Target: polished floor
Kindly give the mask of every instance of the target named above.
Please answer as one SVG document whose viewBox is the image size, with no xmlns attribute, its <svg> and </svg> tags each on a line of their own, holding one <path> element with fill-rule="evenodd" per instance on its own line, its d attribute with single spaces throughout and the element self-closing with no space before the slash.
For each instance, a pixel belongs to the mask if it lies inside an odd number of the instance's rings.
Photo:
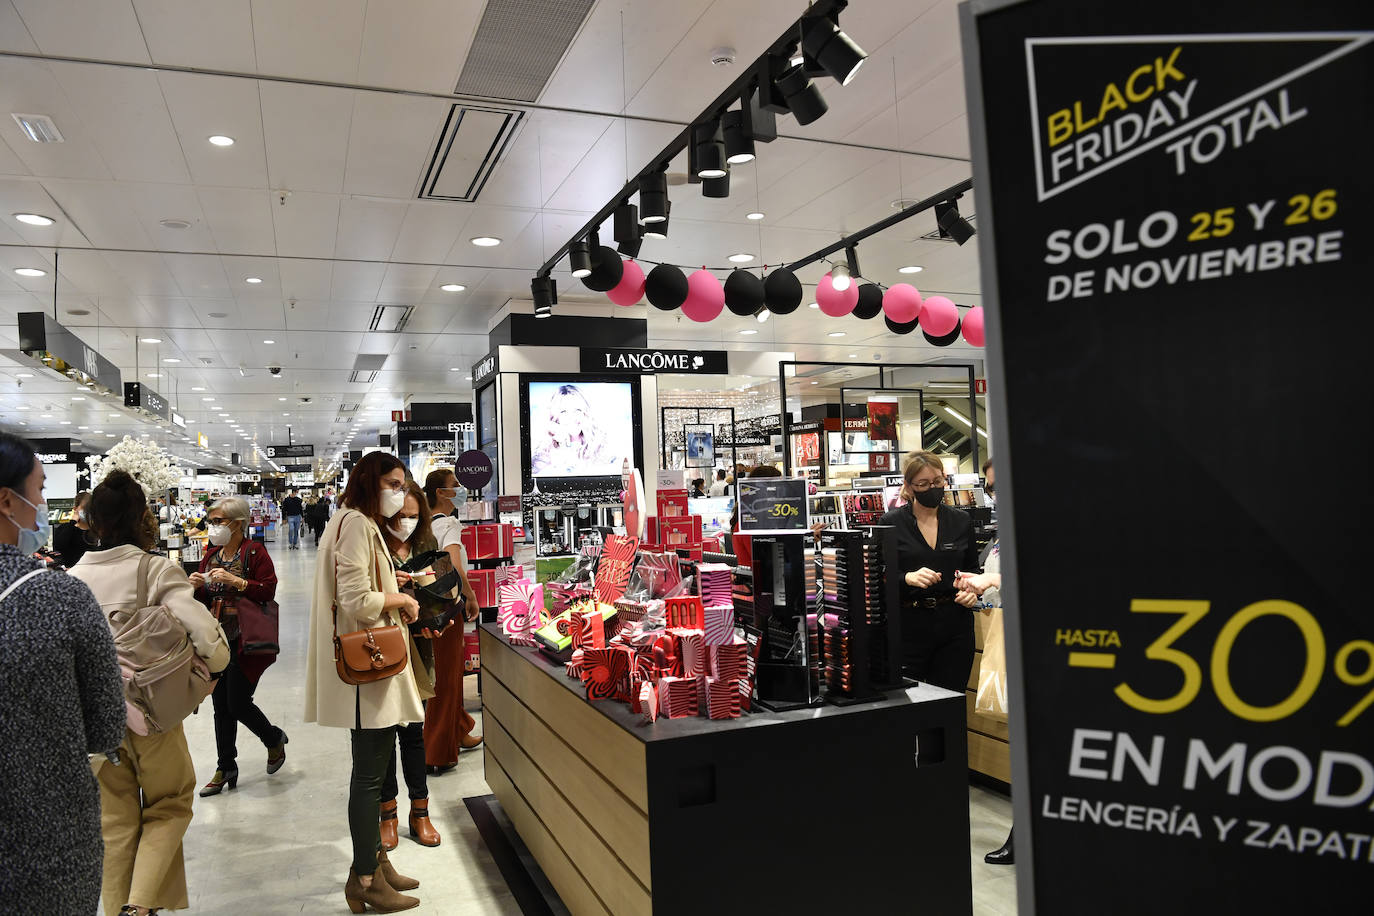
<svg viewBox="0 0 1374 916">
<path fill-rule="evenodd" d="M 287 766 L 271 777 L 265 775 L 265 749 L 242 727 L 238 743 L 241 776 L 237 788 L 212 798 L 195 800 L 195 816 L 184 843 L 192 912 L 222 914 L 347 913 L 342 894 L 350 853 L 345 815 L 349 771 L 348 732 L 302 723 L 305 644 L 316 555 L 308 540 L 300 551 L 287 551 L 283 542 L 268 544 L 278 571 L 283 655 L 264 676 L 257 693 L 258 705 L 290 735 Z M 468 916 L 472 914 L 517 914 L 521 912 L 461 799 L 490 793 L 483 776 L 483 751 L 465 752 L 456 769 L 430 780 L 431 813 L 444 841 L 439 848 L 423 848 L 405 836 L 403 807 L 401 844 L 391 857 L 400 870 L 421 880 L 421 907 L 410 912 Z M 1015 914 L 1014 868 L 985 866 L 981 855 L 1003 842 L 1012 814 L 1006 798 L 976 787 L 970 790 L 974 912 L 980 916 Z M 187 719 L 186 730 L 200 783 L 207 781 L 215 769 L 214 737 L 208 702 L 200 713 Z M 481 724 L 477 677 L 468 678 L 468 708 Z"/>
</svg>

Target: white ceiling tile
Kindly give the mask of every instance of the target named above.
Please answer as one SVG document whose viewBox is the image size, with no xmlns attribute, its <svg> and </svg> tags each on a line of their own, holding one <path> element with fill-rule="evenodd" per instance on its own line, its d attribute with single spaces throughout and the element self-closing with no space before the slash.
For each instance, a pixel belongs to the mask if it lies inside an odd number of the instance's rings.
<svg viewBox="0 0 1374 916">
<path fill-rule="evenodd" d="M 153 248 L 161 250 L 194 251 L 214 251 L 214 241 L 200 207 L 200 201 L 192 185 L 169 185 L 126 182 L 119 186 L 125 191 L 126 206 L 138 215 Z M 170 228 L 161 224 L 164 219 L 183 220 L 192 224 L 186 229 Z"/>
<path fill-rule="evenodd" d="M 398 260 L 421 262 L 440 262 L 454 246 L 474 209 L 473 205 L 450 202 L 413 201 L 409 204 L 391 256 Z"/>
<path fill-rule="evenodd" d="M 358 92 L 356 96 L 350 130 L 345 185 L 348 194 L 408 199 L 415 197 L 424 170 L 428 165 L 450 107 L 442 101 L 377 93 Z"/>
<path fill-rule="evenodd" d="M 332 286 L 333 266 L 329 261 L 319 260 L 286 259 L 279 262 L 281 292 L 284 298 L 294 298 L 299 301 L 308 300 L 324 300 L 330 297 Z"/>
<path fill-rule="evenodd" d="M 423 298 L 434 287 L 434 280 L 438 273 L 438 268 L 432 267 L 396 264 L 391 264 L 387 269 L 378 292 L 378 301 L 392 303 L 413 304 Z"/>
<path fill-rule="evenodd" d="M 273 193 L 269 192 L 267 196 L 271 203 L 278 255 L 314 258 L 327 258 L 333 255 L 338 223 L 339 201 L 338 196 L 303 192 L 294 192 L 283 205 L 277 202 Z"/>
<path fill-rule="evenodd" d="M 260 73 L 337 82 L 355 82 L 357 78 L 366 0 L 252 0 L 252 20 L 256 45 L 257 66 Z"/>
<path fill-rule="evenodd" d="M 155 63 L 251 73 L 256 69 L 251 10 L 247 0 L 133 0 L 148 48 Z"/>
<path fill-rule="evenodd" d="M 193 180 L 198 185 L 263 189 L 268 186 L 266 162 L 262 134 L 262 119 L 257 82 L 194 74 L 161 73 L 158 80 Z M 235 139 L 233 146 L 222 147 L 209 143 L 208 138 L 217 134 Z"/>
<path fill-rule="evenodd" d="M 407 203 L 400 201 L 384 201 L 346 197 L 340 204 L 338 232 L 334 255 L 341 258 L 385 260 L 390 257 L 407 210 Z"/>
<path fill-rule="evenodd" d="M 173 128 L 156 74 L 145 70 L 103 67 L 64 63 L 50 65 L 80 119 L 80 124 L 117 180 L 188 183 L 190 178 L 177 134 Z"/>
<path fill-rule="evenodd" d="M 15 51 L 31 53 L 39 50 L 18 13 L 10 0 L 0 0 L 0 50 Z"/>
<path fill-rule="evenodd" d="M 150 62 L 134 6 L 127 0 L 14 0 L 14 4 L 31 36 L 45 54 L 60 56 L 146 63 Z"/>
<path fill-rule="evenodd" d="M 0 220 L 4 221 L 4 231 L 7 241 L 20 242 L 36 245 L 86 247 L 88 242 L 74 223 L 63 215 L 57 204 L 38 181 L 0 179 Z M 48 216 L 56 221 L 54 225 L 46 227 L 36 227 L 11 219 L 13 213 L 30 213 Z"/>
<path fill-rule="evenodd" d="M 226 275 L 223 263 L 219 257 L 213 255 L 167 254 L 162 256 L 178 287 L 185 296 L 193 298 L 226 298 L 232 296 L 229 279 Z"/>
<path fill-rule="evenodd" d="M 129 206 L 125 186 L 120 184 L 51 179 L 44 182 L 44 186 L 61 208 L 80 229 L 93 246 L 109 248 L 151 248 L 153 242 L 145 230 L 137 211 Z"/>
<path fill-rule="evenodd" d="M 197 191 L 199 203 L 217 251 L 226 253 L 274 254 L 275 246 L 272 201 L 260 191 L 234 188 L 202 188 Z"/>
<path fill-rule="evenodd" d="M 375 301 L 388 265 L 381 263 L 340 262 L 334 262 L 331 294 L 331 298 L 337 303 L 342 303 L 352 307 L 359 303 L 369 304 Z M 372 312 L 368 309 L 369 319 Z"/>
<path fill-rule="evenodd" d="M 343 187 L 350 125 L 353 114 L 354 91 L 350 90 L 263 81 L 259 85 L 262 117 L 271 188 L 338 193 Z"/>
<path fill-rule="evenodd" d="M 12 118 L 0 118 L 0 136 L 12 152 L 33 175 L 72 178 L 109 179 L 110 172 L 91 141 L 93 136 L 85 127 L 47 63 L 34 61 L 0 58 L 0 107 L 3 111 L 45 115 L 51 117 L 65 138 L 64 143 L 40 144 L 29 141 Z"/>
<path fill-rule="evenodd" d="M 0 136 L 0 175 L 12 175 L 16 176 L 29 174 L 29 170 L 18 156 L 11 150 L 9 144 Z"/>
<path fill-rule="evenodd" d="M 455 3 L 450 0 L 390 0 L 386 4 L 372 3 L 368 5 L 357 77 L 361 84 L 446 93 L 453 92 L 482 12 L 483 3 Z"/>
</svg>

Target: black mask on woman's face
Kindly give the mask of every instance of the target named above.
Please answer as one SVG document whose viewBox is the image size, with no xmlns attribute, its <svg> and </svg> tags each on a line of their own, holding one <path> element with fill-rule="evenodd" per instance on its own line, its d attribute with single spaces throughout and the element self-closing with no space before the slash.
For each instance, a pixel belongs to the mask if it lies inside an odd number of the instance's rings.
<svg viewBox="0 0 1374 916">
<path fill-rule="evenodd" d="M 933 508 L 937 507 L 942 503 L 945 491 L 943 487 L 938 488 L 933 487 L 923 491 L 915 491 L 915 500 L 921 505 L 927 508 Z"/>
</svg>

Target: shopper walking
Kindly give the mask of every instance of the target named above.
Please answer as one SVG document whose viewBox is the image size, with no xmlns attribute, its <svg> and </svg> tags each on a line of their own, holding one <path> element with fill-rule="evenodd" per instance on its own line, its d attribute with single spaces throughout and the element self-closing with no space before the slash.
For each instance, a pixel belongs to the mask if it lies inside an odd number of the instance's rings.
<svg viewBox="0 0 1374 916">
<path fill-rule="evenodd" d="M 275 600 L 277 579 L 273 563 L 265 546 L 245 538 L 251 514 L 246 500 L 236 496 L 216 501 L 206 517 L 211 548 L 202 558 L 198 571 L 189 577 L 197 598 L 220 622 L 230 645 L 230 660 L 212 695 L 217 758 L 216 773 L 200 792 L 201 797 L 217 795 L 226 787 L 234 789 L 238 778 L 236 738 L 239 722 L 246 726 L 267 748 L 266 773 L 275 775 L 285 763 L 287 736 L 283 730 L 272 724 L 252 699 L 263 671 L 275 660 L 276 655 L 244 655 L 237 601 L 242 597 L 259 604 Z"/>
<path fill-rule="evenodd" d="M 946 481 L 940 457 L 926 451 L 916 451 L 909 456 L 904 468 L 903 498 L 911 503 L 886 512 L 879 524 L 896 528 L 899 564 L 904 577 L 901 589 L 903 671 L 907 676 L 963 693 L 970 676 L 975 647 L 971 609 L 979 602 L 971 592 L 955 590 L 956 572 L 972 572 L 978 570 L 978 553 L 970 515 L 943 503 Z"/>
<path fill-rule="evenodd" d="M 157 909 L 184 909 L 189 904 L 182 848 L 183 837 L 191 819 L 196 776 L 181 722 L 163 731 L 142 735 L 129 730 L 119 748 L 120 764 L 104 763 L 98 771 L 105 847 L 102 899 L 106 916 L 124 913 L 145 914 Z M 219 625 L 194 596 L 194 591 L 181 567 L 166 558 L 148 555 L 157 538 L 157 525 L 141 485 L 124 471 L 114 471 L 91 493 L 90 522 L 102 548 L 88 552 L 70 573 L 87 584 L 105 613 L 134 610 L 143 584 L 149 607 L 164 606 L 186 630 L 197 653 L 217 675 L 229 662 L 229 646 Z M 145 582 L 138 581 L 146 563 Z"/>
<path fill-rule="evenodd" d="M 99 790 L 86 754 L 103 754 L 118 747 L 125 730 L 125 706 L 113 640 L 99 605 L 83 583 L 64 573 L 51 571 L 31 554 L 46 540 L 47 511 L 43 499 L 44 470 L 27 441 L 0 433 L 0 720 L 6 732 L 0 751 L 0 897 L 7 912 L 95 913 L 100 895 L 103 852 Z"/>
<path fill-rule="evenodd" d="M 440 846 L 441 837 L 429 818 L 425 737 L 425 722 L 413 722 L 396 728 L 403 773 L 410 801 L 408 824 L 410 835 L 423 846 Z M 430 524 L 430 513 L 423 491 L 412 481 L 407 481 L 405 505 L 384 531 L 393 566 L 400 567 L 412 558 L 438 549 Z M 413 654 L 419 663 L 412 666 L 422 703 L 434 697 L 435 663 L 434 641 L 443 635 L 444 628 L 424 628 L 412 646 Z M 382 846 L 389 851 L 398 845 L 398 788 L 396 758 L 393 753 L 390 758 L 382 789 L 380 814 Z M 450 603 L 434 597 L 422 588 L 414 587 L 433 584 L 437 574 L 446 574 L 448 565 L 446 557 L 440 566 L 422 574 L 412 571 L 410 594 L 418 600 L 420 622 L 431 621 L 442 613 Z"/>
<path fill-rule="evenodd" d="M 329 499 L 322 495 L 311 503 L 307 510 L 307 520 L 314 535 L 314 546 L 318 547 L 320 539 L 328 522 L 330 515 Z"/>
<path fill-rule="evenodd" d="M 303 502 L 293 489 L 281 502 L 281 511 L 288 527 L 288 549 L 294 550 L 299 549 L 299 540 L 303 519 L 304 506 Z"/>
<path fill-rule="evenodd" d="M 482 745 L 482 735 L 473 734 L 477 724 L 465 707 L 464 631 L 466 624 L 475 620 L 479 612 L 478 602 L 469 580 L 466 554 L 461 542 L 462 523 L 453 516 L 459 486 L 453 469 L 440 468 L 433 471 L 426 477 L 424 494 L 432 515 L 431 526 L 438 547 L 447 551 L 450 565 L 460 573 L 462 592 L 466 600 L 466 614 L 434 641 L 436 683 L 434 699 L 427 706 L 425 724 L 426 761 L 431 773 L 438 774 L 454 768 L 461 750 L 472 750 Z"/>
<path fill-rule="evenodd" d="M 416 907 L 420 900 L 398 892 L 418 887 L 419 882 L 395 872 L 381 847 L 378 814 L 388 759 L 394 755 L 396 726 L 424 720 L 424 713 L 409 659 L 405 668 L 392 676 L 354 686 L 343 681 L 336 666 L 336 638 L 364 629 L 417 620 L 419 607 L 414 598 L 400 593 L 398 578 L 389 561 L 382 530 L 405 504 L 405 467 L 399 459 L 387 452 L 370 452 L 353 468 L 339 510 L 327 526 L 318 557 L 307 660 L 305 720 L 329 727 L 350 729 L 352 764 L 348 817 L 352 846 L 352 862 L 344 892 L 351 911 L 361 913 L 367 904 L 383 913 Z"/>
<path fill-rule="evenodd" d="M 74 505 L 72 520 L 59 525 L 53 532 L 53 550 L 58 556 L 62 565 L 69 568 L 76 564 L 92 544 L 88 539 L 90 529 L 86 516 L 90 494 L 87 490 L 77 494 Z"/>
</svg>

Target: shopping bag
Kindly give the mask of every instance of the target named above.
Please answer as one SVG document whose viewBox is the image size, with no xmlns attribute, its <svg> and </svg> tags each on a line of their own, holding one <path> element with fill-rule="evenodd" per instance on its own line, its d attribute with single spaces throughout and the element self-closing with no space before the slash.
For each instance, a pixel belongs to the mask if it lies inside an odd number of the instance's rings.
<svg viewBox="0 0 1374 916">
<path fill-rule="evenodd" d="M 999 607 L 992 610 L 986 626 L 983 651 L 978 677 L 978 687 L 975 702 L 975 712 L 1005 721 L 1008 716 L 1007 680 L 1003 614 L 1003 609 Z"/>
</svg>

